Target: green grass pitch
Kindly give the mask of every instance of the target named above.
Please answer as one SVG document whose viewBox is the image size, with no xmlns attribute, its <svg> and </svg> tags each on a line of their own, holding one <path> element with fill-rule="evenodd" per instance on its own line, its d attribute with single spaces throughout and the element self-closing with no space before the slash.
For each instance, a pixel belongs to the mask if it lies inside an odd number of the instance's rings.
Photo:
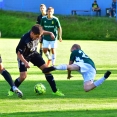
<svg viewBox="0 0 117 117">
<path fill-rule="evenodd" d="M 58 47 L 56 50 L 57 54 L 56 65 L 57 65 L 69 62 L 70 48 L 72 44 L 76 43 L 80 44 L 82 49 L 93 59 L 96 65 L 97 70 L 97 74 L 95 80 L 103 76 L 106 70 L 111 70 L 112 74 L 102 85 L 91 91 L 87 93 L 83 91 L 83 81 L 82 77 L 79 73 L 75 72 L 71 73 L 74 77 L 70 80 L 67 80 L 67 71 L 56 71 L 52 72 L 55 78 L 57 86 L 65 95 L 65 97 L 60 97 L 52 95 L 52 92 L 50 88 L 41 71 L 36 67 L 34 67 L 31 63 L 31 67 L 28 71 L 28 75 L 26 80 L 22 84 L 19 88 L 21 89 L 24 95 L 23 99 L 18 98 L 16 95 L 8 98 L 7 93 L 10 87 L 0 74 L 0 117 L 95 117 L 117 117 L 117 57 L 117 51 L 116 42 L 106 41 L 83 41 L 79 40 L 75 41 L 64 41 L 62 42 L 58 42 Z M 18 43 L 19 39 L 4 39 L 0 38 L 0 54 L 2 55 L 3 61 L 5 67 L 11 74 L 14 80 L 19 76 L 19 72 L 17 63 L 17 59 L 15 49 Z M 34 85 L 38 83 L 43 83 L 47 89 L 45 94 L 39 96 L 34 93 Z M 43 54 L 45 61 L 47 61 L 46 57 Z"/>
</svg>

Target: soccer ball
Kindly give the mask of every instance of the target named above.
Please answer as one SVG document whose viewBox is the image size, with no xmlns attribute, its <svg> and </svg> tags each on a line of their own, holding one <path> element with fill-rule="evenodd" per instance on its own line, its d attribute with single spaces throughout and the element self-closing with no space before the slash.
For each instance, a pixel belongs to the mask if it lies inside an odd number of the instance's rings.
<svg viewBox="0 0 117 117">
<path fill-rule="evenodd" d="M 34 92 L 39 95 L 46 93 L 46 87 L 43 85 L 45 84 L 39 83 L 35 85 L 34 88 Z"/>
</svg>

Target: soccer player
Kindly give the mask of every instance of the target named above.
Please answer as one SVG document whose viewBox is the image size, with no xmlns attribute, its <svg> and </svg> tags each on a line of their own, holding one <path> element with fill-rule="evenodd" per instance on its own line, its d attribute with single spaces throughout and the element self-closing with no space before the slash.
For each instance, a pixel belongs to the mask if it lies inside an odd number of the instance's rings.
<svg viewBox="0 0 117 117">
<path fill-rule="evenodd" d="M 37 66 L 40 70 L 44 70 L 42 69 L 47 68 L 47 64 L 46 66 L 45 62 L 42 57 L 36 50 L 37 50 L 37 45 L 38 47 L 39 40 L 41 36 L 41 35 L 45 34 L 43 35 L 51 35 L 49 36 L 53 39 L 55 38 L 53 34 L 53 33 L 46 31 L 45 32 L 39 24 L 35 24 L 37 25 L 32 26 L 31 30 L 22 36 L 22 37 L 17 47 L 16 46 L 16 51 L 17 55 L 19 68 L 20 74 L 20 75 L 15 81 L 15 86 L 19 87 L 24 80 L 26 79 L 27 75 L 27 68 L 31 68 L 30 67 L 29 61 L 30 62 L 35 66 Z M 64 96 L 64 94 L 58 90 L 57 90 L 55 81 L 53 75 L 50 73 L 46 73 L 45 76 L 46 79 L 51 87 L 51 88 L 53 92 L 53 94 L 60 96 Z"/>
<path fill-rule="evenodd" d="M 41 27 L 42 26 L 44 30 L 52 32 L 54 34 L 55 38 L 53 41 L 49 35 L 44 35 L 43 42 L 43 51 L 46 56 L 48 59 L 48 66 L 49 64 L 49 63 L 52 59 L 52 63 L 53 67 L 55 64 L 55 60 L 56 56 L 55 49 L 57 46 L 57 40 L 58 38 L 61 43 L 62 39 L 62 29 L 58 18 L 53 15 L 54 13 L 54 8 L 50 7 L 47 9 L 47 16 L 42 17 L 41 23 Z M 49 47 L 51 47 L 52 57 L 51 57 L 47 51 Z"/>
<path fill-rule="evenodd" d="M 41 4 L 40 6 L 41 16 L 40 14 L 37 18 L 37 22 L 35 23 L 40 24 L 41 22 L 42 17 L 48 15 L 46 13 L 46 9 L 47 9 L 45 4 Z M 43 41 L 43 35 L 40 40 L 40 45 L 39 50 L 41 57 L 43 53 L 42 45 Z M 50 53 L 50 49 L 48 49 L 49 54 Z"/>
<path fill-rule="evenodd" d="M 74 44 L 71 48 L 71 54 L 70 56 L 69 65 L 64 64 L 54 67 L 53 66 L 45 69 L 43 71 L 44 73 L 49 72 L 55 70 L 68 70 L 68 74 L 67 78 L 69 79 L 73 76 L 71 76 L 71 71 L 79 71 L 81 74 L 84 80 L 84 90 L 87 92 L 95 88 L 100 85 L 110 76 L 111 72 L 109 71 L 106 72 L 103 77 L 96 81 L 94 81 L 94 78 L 96 74 L 96 70 L 94 62 L 93 63 L 92 59 L 88 58 L 90 57 L 84 53 L 81 49 L 80 45 L 76 44 Z"/>
<path fill-rule="evenodd" d="M 14 84 L 11 76 L 8 71 L 4 68 L 2 61 L 1 54 L 0 56 L 0 73 L 9 84 L 11 87 L 12 91 L 16 93 L 18 97 L 22 97 L 23 95 L 23 94 Z M 9 97 L 9 94 L 8 95 Z"/>
</svg>

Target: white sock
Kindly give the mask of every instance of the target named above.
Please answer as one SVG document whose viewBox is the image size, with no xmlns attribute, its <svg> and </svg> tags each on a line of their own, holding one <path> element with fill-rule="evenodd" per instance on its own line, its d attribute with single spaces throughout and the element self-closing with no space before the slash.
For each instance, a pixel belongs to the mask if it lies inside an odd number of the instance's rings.
<svg viewBox="0 0 117 117">
<path fill-rule="evenodd" d="M 55 65 L 55 61 L 56 55 L 54 54 L 52 54 L 52 65 Z"/>
<path fill-rule="evenodd" d="M 55 67 L 57 70 L 67 70 L 67 65 L 66 64 L 62 64 Z"/>
<path fill-rule="evenodd" d="M 103 77 L 98 80 L 94 82 L 94 84 L 96 87 L 102 84 L 105 80 L 105 78 Z"/>
<path fill-rule="evenodd" d="M 48 51 L 45 53 L 45 55 L 49 60 L 51 60 L 51 57 Z"/>
</svg>

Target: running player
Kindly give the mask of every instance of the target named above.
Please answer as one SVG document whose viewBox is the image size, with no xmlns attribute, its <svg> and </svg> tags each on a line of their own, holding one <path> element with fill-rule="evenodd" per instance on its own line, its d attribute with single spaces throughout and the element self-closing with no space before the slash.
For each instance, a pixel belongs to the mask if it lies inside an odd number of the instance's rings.
<svg viewBox="0 0 117 117">
<path fill-rule="evenodd" d="M 111 72 L 109 71 L 106 72 L 103 77 L 96 81 L 94 81 L 95 76 L 96 74 L 96 70 L 94 62 L 82 51 L 80 45 L 76 44 L 74 44 L 71 48 L 71 53 L 70 58 L 69 65 L 64 64 L 54 67 L 50 67 L 43 70 L 44 73 L 49 72 L 55 70 L 68 70 L 68 74 L 67 78 L 69 79 L 73 76 L 71 76 L 71 71 L 79 71 L 81 74 L 84 80 L 84 90 L 87 92 L 95 88 L 100 85 L 110 76 Z"/>
</svg>

